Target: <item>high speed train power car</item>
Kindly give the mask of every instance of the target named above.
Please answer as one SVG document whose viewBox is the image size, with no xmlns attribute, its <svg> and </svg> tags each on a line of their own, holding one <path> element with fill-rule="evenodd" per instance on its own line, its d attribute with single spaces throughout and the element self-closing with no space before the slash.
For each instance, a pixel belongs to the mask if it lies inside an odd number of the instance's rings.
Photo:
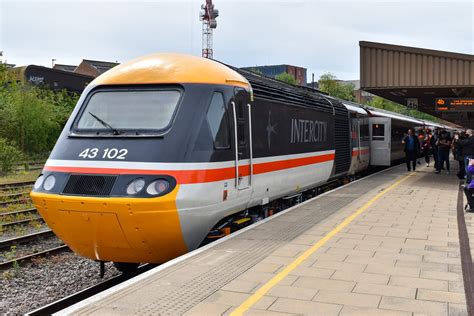
<svg viewBox="0 0 474 316">
<path fill-rule="evenodd" d="M 403 122 L 403 129 L 425 123 L 408 118 L 391 116 L 381 111 L 376 115 L 356 104 L 340 101 L 313 90 L 286 84 L 204 58 L 178 54 L 156 54 L 136 59 L 118 66 L 98 77 L 86 88 L 57 142 L 31 194 L 34 204 L 52 230 L 76 253 L 95 260 L 116 262 L 123 267 L 128 263 L 161 263 L 197 248 L 211 231 L 218 231 L 226 226 L 233 214 L 242 213 L 259 218 L 272 214 L 269 206 L 286 197 L 306 192 L 331 180 L 347 176 L 368 168 L 369 164 L 388 165 L 399 156 L 400 148 L 389 144 L 400 141 L 403 134 L 392 134 L 397 122 Z"/>
</svg>

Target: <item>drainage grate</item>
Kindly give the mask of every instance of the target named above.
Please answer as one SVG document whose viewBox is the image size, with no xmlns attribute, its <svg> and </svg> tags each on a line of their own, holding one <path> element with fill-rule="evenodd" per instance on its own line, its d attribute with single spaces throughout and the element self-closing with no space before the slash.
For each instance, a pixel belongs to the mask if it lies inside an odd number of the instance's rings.
<svg viewBox="0 0 474 316">
<path fill-rule="evenodd" d="M 115 182 L 117 176 L 91 175 L 70 175 L 67 183 L 62 193 L 71 195 L 94 196 L 109 196 Z"/>
</svg>

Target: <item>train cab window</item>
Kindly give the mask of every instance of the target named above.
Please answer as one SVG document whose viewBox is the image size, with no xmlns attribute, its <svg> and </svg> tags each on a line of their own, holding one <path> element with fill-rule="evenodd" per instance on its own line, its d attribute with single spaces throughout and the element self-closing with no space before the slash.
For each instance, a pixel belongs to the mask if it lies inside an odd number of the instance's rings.
<svg viewBox="0 0 474 316">
<path fill-rule="evenodd" d="M 219 92 L 215 92 L 213 96 L 212 100 L 207 113 L 207 120 L 213 137 L 214 145 L 216 149 L 226 149 L 230 148 L 230 141 L 229 122 L 227 112 L 225 106 L 224 98 L 223 94 Z"/>
<path fill-rule="evenodd" d="M 378 140 L 382 141 L 384 140 L 385 132 L 385 128 L 384 124 L 373 124 L 372 127 L 372 140 Z"/>
<path fill-rule="evenodd" d="M 170 125 L 181 96 L 181 91 L 177 90 L 116 90 L 97 91 L 91 95 L 82 111 L 78 120 L 75 124 L 75 130 L 79 132 L 107 132 L 115 134 L 120 134 L 161 131 L 167 129 Z"/>
</svg>

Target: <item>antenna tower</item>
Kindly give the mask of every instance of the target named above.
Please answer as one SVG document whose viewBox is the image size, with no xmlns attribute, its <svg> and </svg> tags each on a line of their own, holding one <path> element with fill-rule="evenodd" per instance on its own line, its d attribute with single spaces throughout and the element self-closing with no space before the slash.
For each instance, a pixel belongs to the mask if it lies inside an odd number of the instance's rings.
<svg viewBox="0 0 474 316">
<path fill-rule="evenodd" d="M 200 19 L 202 22 L 202 57 L 213 59 L 213 29 L 217 28 L 217 23 L 216 19 L 220 13 L 216 8 L 215 10 L 213 5 L 212 0 L 205 0 L 205 4 L 201 5 Z"/>
</svg>

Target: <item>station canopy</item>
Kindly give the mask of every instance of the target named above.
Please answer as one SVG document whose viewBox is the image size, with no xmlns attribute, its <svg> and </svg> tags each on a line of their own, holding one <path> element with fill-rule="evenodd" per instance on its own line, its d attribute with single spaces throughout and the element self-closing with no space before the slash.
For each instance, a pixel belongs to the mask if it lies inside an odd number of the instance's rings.
<svg viewBox="0 0 474 316">
<path fill-rule="evenodd" d="M 465 127 L 474 128 L 474 55 L 449 52 L 402 46 L 362 41 L 359 42 L 360 50 L 360 79 L 361 89 L 392 101 L 429 114 Z"/>
</svg>

